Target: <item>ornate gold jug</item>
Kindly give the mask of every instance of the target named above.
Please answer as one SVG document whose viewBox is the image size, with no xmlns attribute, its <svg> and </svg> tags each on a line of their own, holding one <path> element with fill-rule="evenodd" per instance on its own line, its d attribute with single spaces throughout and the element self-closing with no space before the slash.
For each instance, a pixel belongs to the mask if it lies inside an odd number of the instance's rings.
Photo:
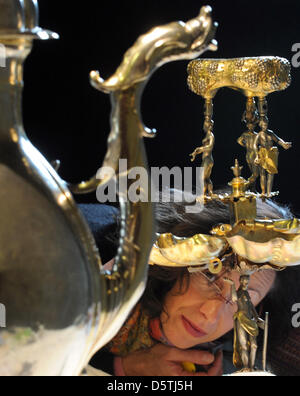
<svg viewBox="0 0 300 396">
<path fill-rule="evenodd" d="M 0 179 L 3 187 L 0 194 L 1 219 L 0 238 L 0 302 L 6 306 L 7 328 L 0 331 L 0 375 L 62 375 L 79 374 L 84 364 L 88 361 L 90 352 L 95 341 L 100 321 L 100 311 L 106 310 L 106 301 L 101 299 L 102 285 L 99 271 L 100 259 L 93 238 L 74 201 L 70 192 L 51 166 L 29 141 L 23 129 L 21 105 L 23 82 L 23 63 L 31 50 L 33 39 L 59 38 L 57 34 L 37 28 L 37 1 L 0 0 L 0 40 L 6 50 L 6 67 L 0 68 Z"/>
<path fill-rule="evenodd" d="M 149 198 L 148 203 L 130 203 L 120 196 L 121 220 L 120 246 L 113 270 L 107 273 L 102 269 L 99 253 L 90 230 L 76 205 L 68 186 L 36 148 L 29 141 L 23 128 L 21 105 L 23 82 L 23 64 L 31 50 L 34 39 L 58 38 L 57 34 L 38 28 L 37 0 L 0 0 L 0 41 L 6 48 L 6 67 L 0 68 L 0 178 L 2 187 L 0 193 L 1 222 L 0 231 L 0 303 L 6 307 L 7 328 L 0 329 L 0 375 L 78 375 L 96 351 L 110 341 L 119 330 L 128 315 L 144 291 L 147 276 L 148 260 L 154 240 L 153 208 Z M 128 159 L 130 168 L 137 166 L 147 166 L 142 139 L 141 122 L 137 110 L 142 89 L 153 70 L 162 64 L 175 59 L 195 58 L 211 46 L 215 28 L 210 15 L 211 10 L 206 7 L 196 19 L 183 26 L 175 23 L 166 26 L 163 31 L 165 40 L 160 52 L 157 46 L 155 55 L 149 58 L 150 66 L 144 73 L 142 80 L 134 81 L 125 87 L 117 86 L 112 96 L 118 116 L 113 117 L 113 125 L 106 165 L 111 157 L 114 168 L 119 155 Z M 72 187 L 75 192 L 85 192 L 85 185 L 89 191 L 101 183 L 94 178 L 93 182 Z M 186 45 L 183 49 L 182 42 L 175 43 L 171 35 L 177 35 L 180 28 Z M 172 41 L 172 50 L 167 44 Z"/>
</svg>

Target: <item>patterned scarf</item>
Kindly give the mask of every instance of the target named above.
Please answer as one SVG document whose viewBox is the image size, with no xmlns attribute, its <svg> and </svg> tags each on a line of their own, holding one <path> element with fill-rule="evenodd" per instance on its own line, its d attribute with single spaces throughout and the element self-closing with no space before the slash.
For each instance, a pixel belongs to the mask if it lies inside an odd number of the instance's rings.
<svg viewBox="0 0 300 396">
<path fill-rule="evenodd" d="M 119 333 L 111 342 L 108 346 L 109 351 L 116 356 L 123 357 L 135 352 L 151 348 L 157 344 L 162 343 L 168 346 L 172 346 L 168 341 L 163 332 L 162 326 L 159 318 L 154 319 L 150 319 L 149 315 L 144 311 L 142 309 L 141 304 L 138 304 L 135 309 Z"/>
</svg>

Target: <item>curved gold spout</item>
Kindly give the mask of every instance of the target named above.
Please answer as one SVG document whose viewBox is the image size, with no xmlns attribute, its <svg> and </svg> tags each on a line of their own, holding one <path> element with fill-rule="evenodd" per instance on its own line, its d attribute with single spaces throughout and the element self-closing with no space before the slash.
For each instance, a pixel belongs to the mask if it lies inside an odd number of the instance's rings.
<svg viewBox="0 0 300 396">
<path fill-rule="evenodd" d="M 93 86 L 105 93 L 109 93 L 121 90 L 125 90 L 134 85 L 148 80 L 149 76 L 159 67 L 169 62 L 182 59 L 186 60 L 193 59 L 199 56 L 208 49 L 216 49 L 217 43 L 213 40 L 216 26 L 212 21 L 211 16 L 211 8 L 207 6 L 202 8 L 198 17 L 186 23 L 180 22 L 174 22 L 164 26 L 156 27 L 146 34 L 140 37 L 133 46 L 126 53 L 122 63 L 114 75 L 107 80 L 103 80 L 98 72 L 91 72 L 91 78 Z"/>
<path fill-rule="evenodd" d="M 120 66 L 112 77 L 105 81 L 100 76 L 99 72 L 93 71 L 90 76 L 92 86 L 102 92 L 111 94 L 112 106 L 111 131 L 108 141 L 108 150 L 101 168 L 108 167 L 118 173 L 118 162 L 120 158 L 124 159 L 128 157 L 138 139 L 155 136 L 157 130 L 148 128 L 143 124 L 140 107 L 140 101 L 145 86 L 153 73 L 160 67 L 169 62 L 181 60 L 189 60 L 199 57 L 204 51 L 217 49 L 217 43 L 214 39 L 217 26 L 213 21 L 211 16 L 212 10 L 210 6 L 202 7 L 200 14 L 194 19 L 187 22 L 175 22 L 155 28 L 139 38 L 133 46 L 126 53 Z M 69 184 L 71 191 L 77 194 L 83 194 L 92 192 L 100 185 L 106 184 L 111 179 L 111 174 L 102 174 L 101 181 L 96 175 L 88 181 L 83 182 L 77 185 Z M 123 138 L 128 132 L 127 128 L 133 128 L 134 133 L 131 132 L 132 141 Z"/>
</svg>

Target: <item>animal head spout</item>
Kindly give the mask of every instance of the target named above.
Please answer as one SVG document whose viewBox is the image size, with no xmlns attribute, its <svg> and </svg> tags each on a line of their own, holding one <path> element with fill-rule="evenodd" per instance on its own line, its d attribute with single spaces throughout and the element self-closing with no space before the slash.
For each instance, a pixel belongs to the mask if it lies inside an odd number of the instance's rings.
<svg viewBox="0 0 300 396">
<path fill-rule="evenodd" d="M 193 35 L 194 40 L 191 47 L 192 51 L 197 53 L 199 57 L 203 52 L 207 50 L 216 51 L 218 48 L 218 44 L 214 37 L 218 27 L 218 23 L 214 22 L 212 18 L 212 8 L 209 6 L 205 6 L 201 8 L 199 16 L 191 20 L 186 23 L 186 31 Z"/>
<path fill-rule="evenodd" d="M 108 80 L 104 81 L 98 72 L 91 72 L 91 83 L 97 89 L 106 93 L 111 93 L 116 91 L 127 90 L 131 87 L 139 83 L 145 83 L 151 76 L 153 72 L 166 63 L 179 60 L 190 60 L 198 57 L 207 50 L 217 50 L 217 43 L 214 39 L 218 24 L 213 22 L 211 7 L 206 6 L 201 8 L 200 15 L 186 23 L 182 22 L 175 22 L 162 26 L 157 27 L 139 38 L 131 48 L 126 53 L 122 63 L 115 73 Z"/>
</svg>

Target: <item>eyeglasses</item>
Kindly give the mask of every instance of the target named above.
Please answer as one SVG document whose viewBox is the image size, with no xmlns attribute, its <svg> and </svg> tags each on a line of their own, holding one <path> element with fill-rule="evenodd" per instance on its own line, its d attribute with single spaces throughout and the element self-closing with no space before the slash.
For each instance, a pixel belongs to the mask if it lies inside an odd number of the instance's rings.
<svg viewBox="0 0 300 396">
<path fill-rule="evenodd" d="M 190 277 L 193 287 L 203 294 L 204 297 L 211 300 L 216 299 L 220 299 L 224 301 L 228 305 L 234 305 L 231 294 L 231 288 L 224 280 L 225 275 L 228 277 L 231 271 L 229 270 L 224 270 L 217 276 L 212 274 L 208 271 L 202 271 L 199 269 L 189 269 Z"/>
</svg>

